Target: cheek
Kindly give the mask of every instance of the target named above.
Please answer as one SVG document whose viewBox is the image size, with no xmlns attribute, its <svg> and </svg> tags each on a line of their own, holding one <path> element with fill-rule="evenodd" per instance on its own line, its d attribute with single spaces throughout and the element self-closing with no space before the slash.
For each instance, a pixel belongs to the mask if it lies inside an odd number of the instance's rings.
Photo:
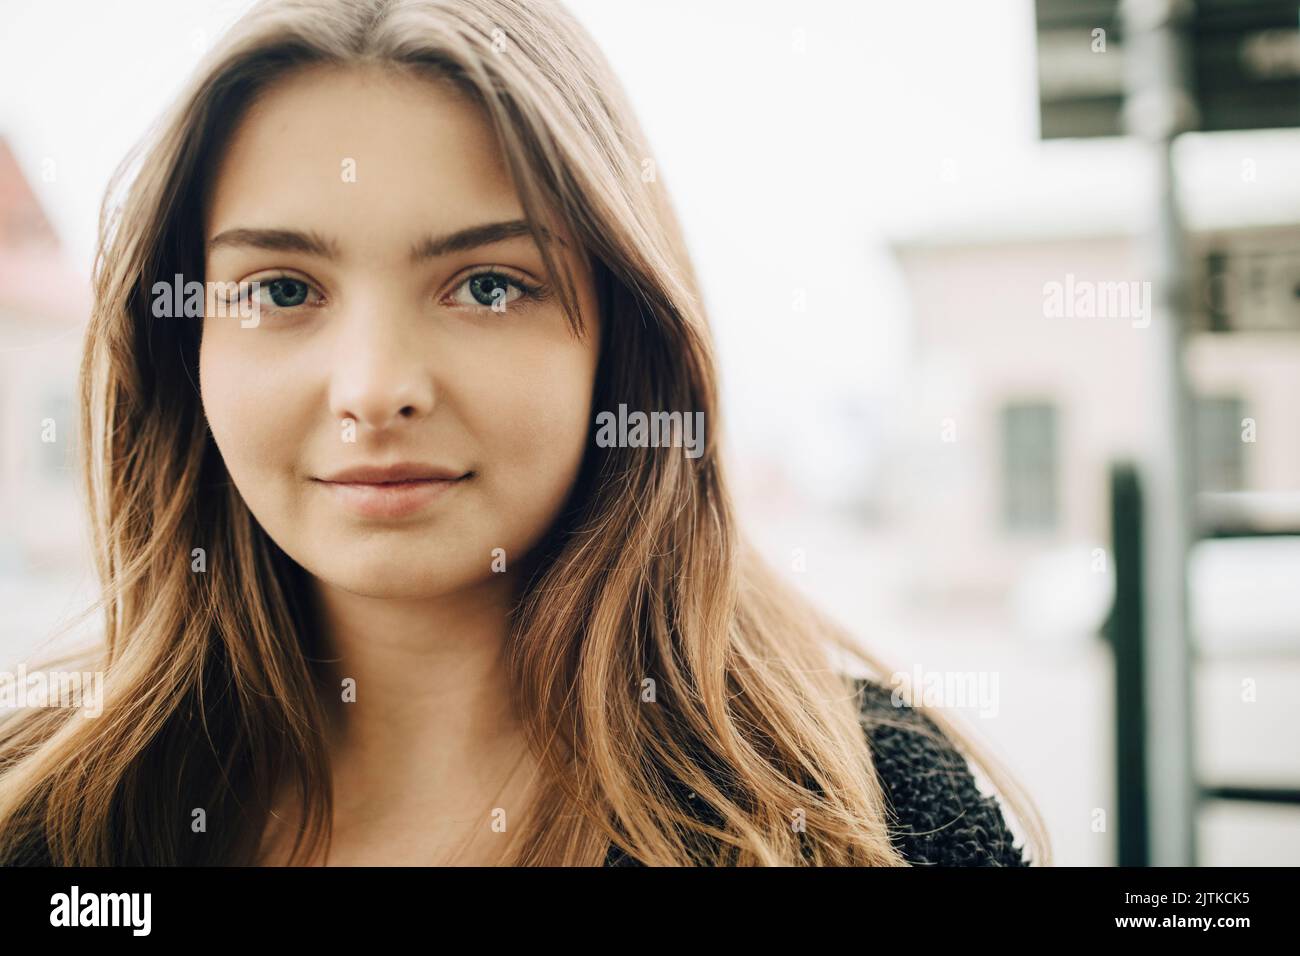
<svg viewBox="0 0 1300 956">
<path fill-rule="evenodd" d="M 500 369 L 498 374 L 479 374 L 465 384 L 476 393 L 466 405 L 467 416 L 486 453 L 483 468 L 491 470 L 492 485 L 522 501 L 532 499 L 540 509 L 559 507 L 575 477 L 592 434 L 591 394 L 594 377 L 594 358 L 586 347 L 573 343 L 559 347 L 522 349 L 508 357 L 499 354 L 488 368 Z"/>
<path fill-rule="evenodd" d="M 293 383 L 291 377 L 269 375 L 248 359 L 247 350 L 236 349 L 218 335 L 204 341 L 200 351 L 200 390 L 204 412 L 217 446 L 238 489 L 250 505 L 273 489 L 266 477 L 273 473 L 289 445 L 287 440 L 290 424 L 286 410 L 291 407 L 290 396 L 282 393 Z"/>
</svg>

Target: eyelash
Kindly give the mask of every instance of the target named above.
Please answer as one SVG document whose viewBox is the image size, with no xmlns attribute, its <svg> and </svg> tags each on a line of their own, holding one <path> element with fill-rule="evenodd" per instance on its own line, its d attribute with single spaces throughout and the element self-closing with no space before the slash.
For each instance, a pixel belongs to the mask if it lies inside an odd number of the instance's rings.
<svg viewBox="0 0 1300 956">
<path fill-rule="evenodd" d="M 487 276 L 495 277 L 520 290 L 520 298 L 536 302 L 545 299 L 549 294 L 549 290 L 543 285 L 531 282 L 494 267 L 479 270 L 466 275 L 464 279 L 453 288 L 453 293 L 468 285 L 474 279 Z M 472 311 L 492 311 L 492 305 L 464 306 Z"/>
<path fill-rule="evenodd" d="M 520 298 L 536 302 L 542 301 L 549 296 L 549 289 L 541 284 L 530 282 L 496 267 L 483 269 L 467 274 L 464 279 L 453 287 L 452 294 L 458 291 L 474 279 L 482 277 L 495 277 L 520 290 Z M 284 273 L 246 282 L 255 281 L 259 282 L 258 293 L 277 282 L 285 280 L 300 283 L 307 287 L 310 293 L 317 291 L 312 283 L 297 276 Z M 225 299 L 227 304 L 243 305 L 251 296 L 251 290 L 242 283 L 240 293 L 234 300 Z M 273 304 L 263 304 L 262 308 L 275 312 L 287 312 L 301 308 L 302 304 L 290 306 L 277 306 Z M 467 306 L 454 304 L 452 308 L 463 308 L 475 312 L 492 310 L 492 305 Z"/>
</svg>

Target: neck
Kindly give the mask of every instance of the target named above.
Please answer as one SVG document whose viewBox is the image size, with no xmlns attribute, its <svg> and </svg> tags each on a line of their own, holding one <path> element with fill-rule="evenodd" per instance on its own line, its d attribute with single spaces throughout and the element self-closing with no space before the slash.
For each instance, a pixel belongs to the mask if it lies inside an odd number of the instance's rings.
<svg viewBox="0 0 1300 956">
<path fill-rule="evenodd" d="M 330 713 L 329 744 L 334 786 L 336 830 L 375 843 L 402 827 L 410 840 L 413 818 L 428 823 L 431 855 L 461 844 L 464 835 L 490 831 L 492 810 L 500 806 L 514 819 L 522 808 L 522 793 L 533 771 L 504 660 L 512 588 L 505 575 L 479 587 L 429 599 L 366 598 L 317 580 L 313 589 L 331 681 L 325 684 L 325 703 Z"/>
</svg>

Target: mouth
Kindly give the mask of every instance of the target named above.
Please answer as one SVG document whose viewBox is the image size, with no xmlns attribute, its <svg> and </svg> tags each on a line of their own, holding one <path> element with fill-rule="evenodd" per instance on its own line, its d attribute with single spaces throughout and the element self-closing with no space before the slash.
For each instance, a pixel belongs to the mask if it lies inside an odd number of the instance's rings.
<svg viewBox="0 0 1300 956">
<path fill-rule="evenodd" d="M 343 474 L 332 479 L 312 478 L 314 482 L 342 506 L 361 517 L 370 518 L 400 518 L 416 514 L 472 479 L 474 472 L 470 471 L 455 477 L 436 476 L 404 477 L 362 480 Z"/>
</svg>

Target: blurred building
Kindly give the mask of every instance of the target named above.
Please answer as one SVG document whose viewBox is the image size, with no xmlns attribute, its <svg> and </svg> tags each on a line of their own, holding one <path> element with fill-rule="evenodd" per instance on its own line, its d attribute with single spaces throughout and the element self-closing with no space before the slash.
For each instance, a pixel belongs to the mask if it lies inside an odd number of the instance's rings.
<svg viewBox="0 0 1300 956">
<path fill-rule="evenodd" d="M 1035 557 L 1066 548 L 1091 562 L 1092 548 L 1106 546 L 1109 534 L 1108 468 L 1116 459 L 1141 459 L 1144 439 L 1159 426 L 1146 411 L 1151 338 L 1144 330 L 1153 306 L 1142 279 L 1149 274 L 1136 234 L 1139 216 L 1120 212 L 1109 224 L 1074 212 L 1079 198 L 1063 191 L 1055 208 L 1034 208 L 1038 230 L 1000 212 L 976 232 L 957 228 L 901 238 L 893 244 L 911 301 L 913 386 L 893 479 L 893 511 L 913 544 L 911 590 L 920 601 L 1004 602 Z M 1274 222 L 1278 207 L 1255 191 L 1251 198 L 1269 214 L 1252 222 L 1252 204 L 1226 197 L 1189 213 L 1196 287 L 1191 290 L 1196 326 L 1187 355 L 1188 375 L 1198 398 L 1194 432 L 1200 492 L 1251 494 L 1286 508 L 1285 496 L 1300 493 L 1300 226 Z"/>
</svg>

